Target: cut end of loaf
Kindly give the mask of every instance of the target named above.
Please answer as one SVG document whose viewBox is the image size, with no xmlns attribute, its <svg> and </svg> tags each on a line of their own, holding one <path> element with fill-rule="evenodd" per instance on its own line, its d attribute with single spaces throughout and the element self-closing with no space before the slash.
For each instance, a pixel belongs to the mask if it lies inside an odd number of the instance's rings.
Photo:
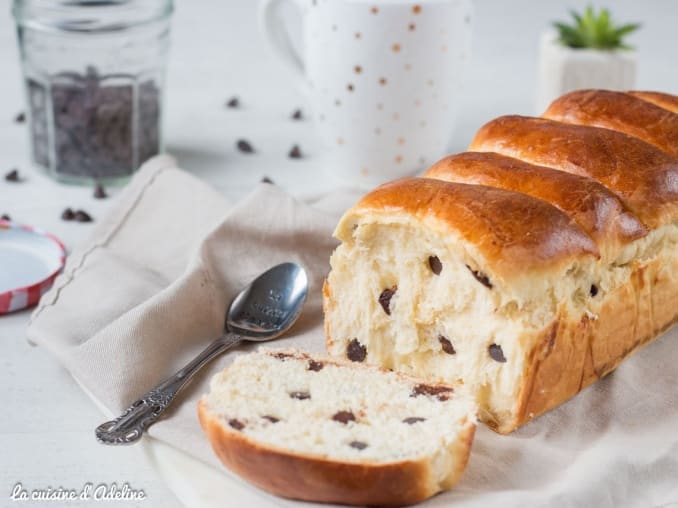
<svg viewBox="0 0 678 508">
<path fill-rule="evenodd" d="M 430 222 L 410 211 L 396 208 L 400 194 L 393 193 L 387 212 L 381 214 L 360 203 L 342 219 L 335 234 L 342 242 L 331 257 L 331 271 L 324 287 L 324 309 L 328 351 L 333 355 L 360 363 L 369 363 L 452 384 L 472 395 L 479 406 L 481 419 L 500 432 L 509 432 L 529 418 L 531 412 L 538 414 L 554 404 L 549 398 L 539 409 L 526 405 L 524 387 L 530 383 L 535 364 L 553 349 L 553 331 L 564 316 L 572 316 L 575 328 L 586 329 L 595 317 L 596 306 L 615 283 L 597 272 L 593 260 L 580 256 L 560 257 L 557 262 L 544 261 L 541 270 L 525 271 L 519 260 L 514 260 L 515 273 L 508 279 L 494 261 L 483 254 L 484 244 L 493 241 L 489 233 L 479 238 L 464 236 L 451 221 L 442 226 Z M 503 242 L 515 245 L 533 231 L 529 228 L 505 236 Z M 438 195 L 456 185 L 432 180 L 431 186 L 438 186 Z M 553 224 L 553 235 L 563 232 L 562 224 Z M 545 397 L 558 398 L 555 390 Z M 549 242 L 546 232 L 539 241 Z M 473 211 L 484 218 L 482 209 Z"/>
<path fill-rule="evenodd" d="M 262 348 L 258 353 L 238 357 L 232 365 L 213 378 L 210 393 L 202 398 L 199 410 L 201 422 L 216 453 L 228 468 L 262 488 L 281 496 L 312 501 L 357 504 L 406 504 L 420 501 L 455 484 L 465 467 L 475 424 L 475 404 L 446 385 L 430 384 L 399 374 L 327 358 L 314 357 L 295 350 L 270 350 Z"/>
</svg>

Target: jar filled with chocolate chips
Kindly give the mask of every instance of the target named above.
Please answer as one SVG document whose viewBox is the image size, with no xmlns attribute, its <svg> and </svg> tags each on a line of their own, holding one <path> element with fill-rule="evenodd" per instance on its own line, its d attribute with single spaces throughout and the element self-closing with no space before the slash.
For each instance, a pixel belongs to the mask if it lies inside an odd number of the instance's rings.
<svg viewBox="0 0 678 508">
<path fill-rule="evenodd" d="M 173 9 L 173 0 L 14 0 L 13 11 L 16 20 L 26 96 L 31 155 L 33 162 L 59 181 L 88 184 L 125 182 L 142 163 L 162 150 L 162 112 L 166 59 L 169 43 L 170 20 Z"/>
</svg>

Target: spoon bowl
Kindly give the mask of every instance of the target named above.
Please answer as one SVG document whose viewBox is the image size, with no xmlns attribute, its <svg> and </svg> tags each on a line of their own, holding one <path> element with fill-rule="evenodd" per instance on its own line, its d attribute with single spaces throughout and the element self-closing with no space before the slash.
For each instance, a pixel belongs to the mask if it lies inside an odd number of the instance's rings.
<svg viewBox="0 0 678 508">
<path fill-rule="evenodd" d="M 226 315 L 225 333 L 215 340 L 186 366 L 151 390 L 131 405 L 118 418 L 101 424 L 94 432 L 99 443 L 112 445 L 131 444 L 139 440 L 148 427 L 157 421 L 174 400 L 176 396 L 202 367 L 227 350 L 243 340 L 261 342 L 276 339 L 290 329 L 300 314 L 308 291 L 308 280 L 305 270 L 295 263 L 283 263 L 272 268 L 262 274 L 238 294 L 232 302 Z"/>
<path fill-rule="evenodd" d="M 300 313 L 307 294 L 308 282 L 305 270 L 300 266 L 294 263 L 283 263 L 272 268 L 260 276 L 236 296 L 231 305 L 227 315 L 226 326 L 227 331 L 241 335 L 244 340 L 265 341 L 277 338 L 294 324 Z"/>
</svg>

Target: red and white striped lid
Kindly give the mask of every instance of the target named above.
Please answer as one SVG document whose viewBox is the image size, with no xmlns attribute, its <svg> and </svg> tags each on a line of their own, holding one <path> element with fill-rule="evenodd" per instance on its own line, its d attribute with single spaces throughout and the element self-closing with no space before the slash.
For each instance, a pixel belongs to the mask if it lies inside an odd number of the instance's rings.
<svg viewBox="0 0 678 508">
<path fill-rule="evenodd" d="M 55 278 L 63 268 L 65 262 L 66 252 L 62 243 L 54 236 L 40 229 L 18 224 L 10 221 L 0 219 L 0 315 L 29 307 L 37 304 L 40 298 L 52 285 Z"/>
</svg>

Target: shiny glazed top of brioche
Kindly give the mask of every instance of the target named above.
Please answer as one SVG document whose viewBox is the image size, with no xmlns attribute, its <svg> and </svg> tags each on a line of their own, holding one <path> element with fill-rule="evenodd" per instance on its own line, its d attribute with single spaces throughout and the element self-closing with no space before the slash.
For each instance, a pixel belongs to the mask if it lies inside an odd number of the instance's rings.
<svg viewBox="0 0 678 508">
<path fill-rule="evenodd" d="M 668 110 L 630 94 L 605 90 L 578 90 L 559 97 L 553 102 L 542 116 L 549 119 L 575 124 L 602 127 L 625 133 L 645 141 L 674 156 L 678 156 L 678 115 Z"/>
<path fill-rule="evenodd" d="M 604 186 L 592 179 L 541 166 L 530 164 L 517 159 L 491 152 L 466 152 L 446 157 L 434 164 L 423 176 L 453 182 L 484 185 L 523 193 L 547 201 L 562 210 L 595 240 L 601 252 L 609 250 L 614 251 L 618 248 L 646 235 L 648 230 L 635 215 L 628 211 L 619 198 Z"/>
<path fill-rule="evenodd" d="M 470 150 L 497 152 L 533 163 L 592 178 L 602 184 L 622 198 L 625 204 L 647 226 L 654 228 L 671 223 L 678 219 L 678 159 L 639 139 L 623 133 L 601 128 L 568 124 L 546 119 L 512 115 L 500 117 L 487 123 L 479 130 L 470 146 Z"/>
<path fill-rule="evenodd" d="M 548 203 L 525 194 L 479 185 L 470 185 L 427 178 L 405 178 L 382 185 L 365 196 L 343 216 L 334 235 L 345 242 L 357 223 L 373 222 L 411 225 L 418 228 L 422 226 L 445 237 L 457 235 L 473 245 L 484 258 L 496 274 L 506 280 L 528 274 L 532 275 L 566 268 L 582 257 L 598 258 L 599 252 L 593 240 L 564 213 Z"/>
<path fill-rule="evenodd" d="M 628 91 L 629 94 L 673 112 L 678 114 L 678 96 L 668 94 L 659 92 L 647 91 Z"/>
</svg>

